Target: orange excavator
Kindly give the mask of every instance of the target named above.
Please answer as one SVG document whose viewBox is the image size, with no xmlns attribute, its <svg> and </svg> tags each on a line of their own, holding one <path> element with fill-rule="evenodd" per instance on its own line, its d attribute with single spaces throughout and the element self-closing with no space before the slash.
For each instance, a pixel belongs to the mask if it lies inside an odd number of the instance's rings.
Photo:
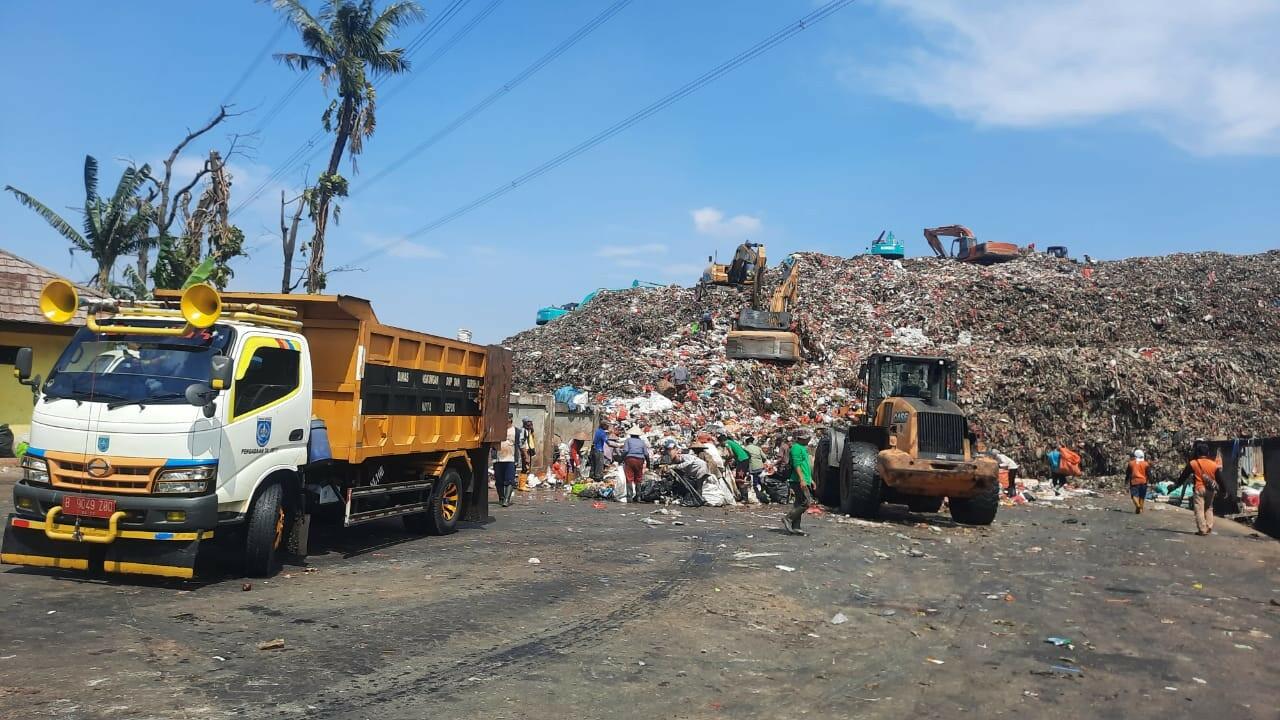
<svg viewBox="0 0 1280 720">
<path fill-rule="evenodd" d="M 972 231 L 960 224 L 924 229 L 924 235 L 929 245 L 938 257 L 951 257 L 960 261 L 988 265 L 1015 260 L 1019 255 L 1018 247 L 1012 243 L 994 242 L 978 242 Z M 939 236 L 953 238 L 951 252 L 949 256 L 942 243 Z"/>
</svg>

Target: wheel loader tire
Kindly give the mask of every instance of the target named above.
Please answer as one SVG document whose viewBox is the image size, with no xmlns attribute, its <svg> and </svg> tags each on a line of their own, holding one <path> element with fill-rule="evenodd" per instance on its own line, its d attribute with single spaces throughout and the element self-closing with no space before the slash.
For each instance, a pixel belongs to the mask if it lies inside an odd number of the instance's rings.
<svg viewBox="0 0 1280 720">
<path fill-rule="evenodd" d="M 817 499 L 823 505 L 831 507 L 839 507 L 841 502 L 839 468 L 831 468 L 828 460 L 830 452 L 831 440 L 829 436 L 823 438 L 817 446 L 813 461 L 814 478 L 817 485 Z"/>
<path fill-rule="evenodd" d="M 272 482 L 261 489 L 256 497 L 248 514 L 245 531 L 244 564 L 245 573 L 252 577 L 269 577 L 275 572 L 277 563 L 277 551 L 281 545 L 284 537 L 284 511 L 281 504 L 282 490 L 279 483 Z"/>
<path fill-rule="evenodd" d="M 876 459 L 879 451 L 874 445 L 864 442 L 845 442 L 840 469 L 840 508 L 844 514 L 862 518 L 874 518 L 877 514 L 881 503 L 882 489 L 881 481 L 876 472 Z"/>
<path fill-rule="evenodd" d="M 949 498 L 951 518 L 958 523 L 968 525 L 990 525 L 994 521 L 999 505 L 999 484 L 993 484 L 990 488 L 979 495 L 969 498 Z"/>
<path fill-rule="evenodd" d="M 940 511 L 944 498 L 940 496 L 913 496 L 908 498 L 906 503 L 908 507 L 912 512 L 921 513 L 936 513 Z"/>
</svg>

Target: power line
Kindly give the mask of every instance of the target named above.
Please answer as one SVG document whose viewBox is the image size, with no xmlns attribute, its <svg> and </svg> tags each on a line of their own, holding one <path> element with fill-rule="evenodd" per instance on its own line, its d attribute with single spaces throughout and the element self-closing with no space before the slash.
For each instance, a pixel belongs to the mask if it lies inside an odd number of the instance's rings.
<svg viewBox="0 0 1280 720">
<path fill-rule="evenodd" d="M 362 181 L 358 190 L 352 196 L 364 191 L 400 168 L 408 162 L 452 133 L 563 54 L 630 4 L 633 0 L 616 0 L 607 8 L 501 86 L 432 135 L 386 166 L 373 176 Z"/>
<path fill-rule="evenodd" d="M 569 161 L 684 98 L 817 23 L 850 5 L 855 0 L 831 0 L 820 8 L 789 24 L 768 37 L 678 89 L 525 173 L 458 208 L 407 234 L 406 239 L 425 235 L 512 191 Z M 389 246 L 382 246 L 355 259 L 346 265 L 362 263 L 386 251 Z"/>
<path fill-rule="evenodd" d="M 225 105 L 229 104 L 236 94 L 241 90 L 253 73 L 269 53 L 272 47 L 288 27 L 288 21 L 284 20 L 278 27 L 233 85 L 226 95 L 221 104 Z"/>
<path fill-rule="evenodd" d="M 405 57 L 411 57 L 428 42 L 464 7 L 468 4 L 471 0 L 453 0 L 434 20 L 428 23 L 426 27 L 405 46 Z"/>
<path fill-rule="evenodd" d="M 300 159 L 325 136 L 325 130 L 319 129 L 290 154 L 285 162 L 278 166 L 243 200 L 231 211 L 230 216 L 234 217 L 259 198 L 274 183 L 288 173 Z M 437 34 L 470 0 L 453 0 L 438 16 L 430 22 L 405 45 L 405 58 L 410 58 Z M 385 81 L 385 77 L 374 82 L 375 88 Z M 319 151 L 307 159 L 312 159 L 320 155 Z"/>
<path fill-rule="evenodd" d="M 423 72 L 428 69 L 494 11 L 505 0 L 492 0 L 489 4 L 478 13 L 465 25 L 461 28 L 447 41 L 422 63 L 415 65 L 414 72 L 409 74 L 401 83 L 392 88 L 380 97 L 379 102 L 384 103 L 398 94 Z"/>
<path fill-rule="evenodd" d="M 261 133 L 269 125 L 301 88 L 312 76 L 312 71 L 307 71 L 299 76 L 289 89 L 267 112 L 255 128 L 254 133 Z"/>
</svg>

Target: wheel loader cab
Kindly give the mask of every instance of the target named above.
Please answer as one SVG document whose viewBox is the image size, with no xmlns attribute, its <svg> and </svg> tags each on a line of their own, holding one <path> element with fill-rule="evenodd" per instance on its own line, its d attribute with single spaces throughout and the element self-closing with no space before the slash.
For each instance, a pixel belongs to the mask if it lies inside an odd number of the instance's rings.
<svg viewBox="0 0 1280 720">
<path fill-rule="evenodd" d="M 878 355 L 872 357 L 867 364 L 868 408 L 872 408 L 871 424 L 885 429 L 885 448 L 892 448 L 916 457 L 944 460 L 964 460 L 969 458 L 968 429 L 963 413 L 955 403 L 956 366 L 954 361 L 942 358 Z"/>
</svg>

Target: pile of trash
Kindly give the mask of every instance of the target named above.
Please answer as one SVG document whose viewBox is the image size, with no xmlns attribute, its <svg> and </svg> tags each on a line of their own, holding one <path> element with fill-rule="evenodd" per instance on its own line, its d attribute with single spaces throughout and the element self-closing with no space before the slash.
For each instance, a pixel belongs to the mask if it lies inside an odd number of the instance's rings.
<svg viewBox="0 0 1280 720">
<path fill-rule="evenodd" d="M 514 387 L 523 392 L 552 392 L 569 384 L 617 417 L 687 431 L 721 427 L 769 439 L 800 425 L 820 425 L 861 410 L 860 360 L 874 351 L 957 357 L 961 370 L 960 401 L 987 442 L 1027 466 L 1060 441 L 1079 441 L 1089 474 L 1117 474 L 1132 448 L 1142 447 L 1157 464 L 1177 465 L 1190 438 L 1280 434 L 1280 250 L 1247 257 L 1203 252 L 1087 264 L 1035 254 L 987 268 L 934 258 L 891 261 L 869 256 L 843 258 L 809 253 L 801 254 L 799 297 L 793 315 L 806 348 L 806 360 L 791 366 L 725 359 L 724 339 L 734 316 L 750 303 L 749 290 L 712 287 L 699 303 L 692 288 L 602 292 L 592 304 L 553 322 L 511 337 L 504 343 L 516 352 Z M 681 364 L 692 374 L 688 394 L 658 403 L 664 373 Z M 703 321 L 704 312 L 712 313 L 712 328 Z"/>
</svg>

